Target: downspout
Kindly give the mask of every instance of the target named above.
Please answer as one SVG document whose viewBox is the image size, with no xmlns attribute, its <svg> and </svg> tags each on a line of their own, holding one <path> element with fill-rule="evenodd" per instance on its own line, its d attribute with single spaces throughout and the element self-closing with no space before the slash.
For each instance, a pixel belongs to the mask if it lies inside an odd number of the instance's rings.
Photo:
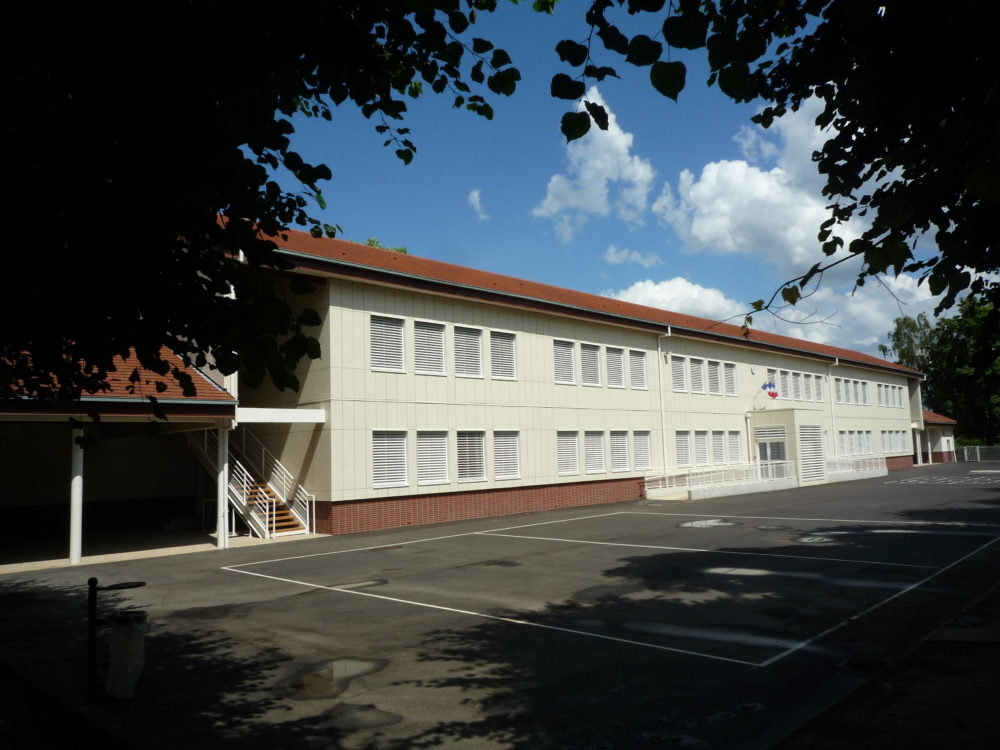
<svg viewBox="0 0 1000 750">
<path fill-rule="evenodd" d="M 663 364 L 664 354 L 661 350 L 660 345 L 662 339 L 668 337 L 672 337 L 672 328 L 668 325 L 666 334 L 662 334 L 657 337 L 657 349 L 658 359 L 660 363 L 658 368 L 659 378 L 659 391 L 661 434 L 661 465 L 665 476 L 667 465 L 666 461 L 667 455 L 667 439 L 664 394 Z M 671 353 L 667 350 L 666 355 L 669 360 Z"/>
<path fill-rule="evenodd" d="M 832 367 L 840 365 L 838 356 L 832 365 L 828 365 L 828 376 L 827 391 L 830 396 L 832 431 L 832 438 L 834 445 L 834 454 L 835 458 L 840 458 L 839 447 L 839 434 L 837 428 L 836 411 L 835 406 L 836 402 L 835 397 L 834 378 L 832 374 Z"/>
</svg>

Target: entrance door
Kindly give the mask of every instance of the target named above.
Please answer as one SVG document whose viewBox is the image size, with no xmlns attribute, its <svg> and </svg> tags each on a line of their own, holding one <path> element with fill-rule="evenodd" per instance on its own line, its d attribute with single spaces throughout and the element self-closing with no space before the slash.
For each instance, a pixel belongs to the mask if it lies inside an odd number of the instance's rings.
<svg viewBox="0 0 1000 750">
<path fill-rule="evenodd" d="M 784 426 L 768 426 L 755 428 L 755 438 L 757 446 L 757 453 L 762 479 L 783 479 L 788 477 L 788 471 L 786 441 L 786 432 Z"/>
</svg>

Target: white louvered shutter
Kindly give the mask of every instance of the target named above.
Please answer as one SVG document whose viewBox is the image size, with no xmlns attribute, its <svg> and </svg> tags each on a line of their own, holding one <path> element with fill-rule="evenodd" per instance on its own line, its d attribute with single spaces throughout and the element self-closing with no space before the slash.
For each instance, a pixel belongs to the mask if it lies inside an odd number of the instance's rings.
<svg viewBox="0 0 1000 750">
<path fill-rule="evenodd" d="M 371 369 L 381 370 L 404 371 L 403 341 L 404 321 L 401 319 L 371 316 L 370 345 Z"/>
<path fill-rule="evenodd" d="M 484 445 L 484 433 L 480 431 L 459 431 L 456 438 L 457 452 L 458 480 L 462 481 L 481 480 L 486 480 Z"/>
<path fill-rule="evenodd" d="M 490 336 L 491 360 L 491 378 L 496 379 L 514 380 L 517 376 L 516 363 L 516 343 L 515 334 L 504 332 L 491 331 Z"/>
<path fill-rule="evenodd" d="M 644 351 L 629 350 L 629 366 L 630 384 L 633 389 L 644 389 L 647 387 L 646 370 L 646 356 Z"/>
<path fill-rule="evenodd" d="M 737 396 L 736 364 L 731 363 L 724 363 L 724 374 L 725 394 L 731 396 Z"/>
<path fill-rule="evenodd" d="M 585 464 L 587 473 L 601 473 L 605 471 L 604 438 L 604 432 L 585 432 Z"/>
<path fill-rule="evenodd" d="M 448 455 L 447 432 L 441 431 L 417 433 L 417 473 L 418 485 L 448 483 Z"/>
<path fill-rule="evenodd" d="M 734 464 L 742 463 L 742 434 L 738 431 L 728 431 L 728 462 Z"/>
<path fill-rule="evenodd" d="M 372 433 L 372 459 L 373 487 L 386 487 L 405 486 L 407 482 L 406 461 L 406 433 L 401 431 L 377 431 Z"/>
<path fill-rule="evenodd" d="M 557 467 L 559 475 L 579 474 L 578 449 L 578 432 L 557 432 Z"/>
<path fill-rule="evenodd" d="M 709 436 L 707 431 L 696 431 L 694 436 L 695 454 L 695 461 L 696 465 L 709 465 Z"/>
<path fill-rule="evenodd" d="M 554 379 L 556 383 L 572 384 L 575 382 L 573 361 L 574 355 L 574 346 L 573 342 L 561 340 L 554 340 L 553 345 L 554 367 Z"/>
<path fill-rule="evenodd" d="M 607 378 L 608 387 L 619 388 L 625 387 L 624 370 L 624 354 L 623 349 L 607 347 L 606 352 Z"/>
<path fill-rule="evenodd" d="M 519 460 L 519 433 L 515 431 L 497 431 L 493 433 L 494 456 L 494 473 L 495 479 L 515 479 L 520 477 Z"/>
<path fill-rule="evenodd" d="M 627 431 L 612 431 L 609 438 L 610 444 L 611 466 L 611 471 L 626 471 L 629 467 L 628 444 L 628 435 Z"/>
<path fill-rule="evenodd" d="M 635 469 L 647 469 L 651 468 L 651 444 L 649 431 L 637 431 L 633 433 L 633 457 Z"/>
<path fill-rule="evenodd" d="M 599 359 L 600 351 L 600 346 L 589 344 L 581 344 L 581 376 L 583 385 L 599 386 L 601 382 L 600 375 L 600 363 Z"/>
<path fill-rule="evenodd" d="M 676 460 L 677 466 L 682 467 L 691 465 L 691 440 L 689 431 L 677 431 L 675 434 Z"/>
<path fill-rule="evenodd" d="M 672 387 L 674 391 L 682 392 L 686 390 L 686 362 L 684 357 L 676 356 L 671 356 Z"/>
<path fill-rule="evenodd" d="M 416 373 L 441 375 L 445 374 L 445 326 L 440 324 L 418 321 L 414 323 L 414 368 Z"/>
<path fill-rule="evenodd" d="M 482 366 L 481 345 L 482 331 L 478 329 L 461 327 L 456 326 L 454 330 L 454 340 L 455 374 L 459 376 L 482 377 Z"/>
<path fill-rule="evenodd" d="M 696 393 L 703 393 L 705 389 L 704 382 L 704 360 L 697 358 L 691 358 L 689 361 L 689 371 L 690 391 Z"/>
<path fill-rule="evenodd" d="M 707 361 L 708 385 L 708 393 L 716 395 L 721 395 L 722 391 L 721 376 L 721 364 L 716 361 Z"/>
</svg>

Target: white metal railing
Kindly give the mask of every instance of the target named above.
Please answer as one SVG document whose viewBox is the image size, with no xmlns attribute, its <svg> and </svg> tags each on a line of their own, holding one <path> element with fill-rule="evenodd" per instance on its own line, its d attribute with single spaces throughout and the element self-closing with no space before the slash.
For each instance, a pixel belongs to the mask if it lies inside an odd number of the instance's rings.
<svg viewBox="0 0 1000 750">
<path fill-rule="evenodd" d="M 886 465 L 884 456 L 849 456 L 845 457 L 826 457 L 826 471 L 827 475 L 861 472 L 880 470 L 885 470 Z"/>
<path fill-rule="evenodd" d="M 298 483 L 295 477 L 262 442 L 245 427 L 241 425 L 233 432 L 229 446 L 244 458 L 252 471 L 256 471 L 258 475 L 289 508 L 303 526 L 310 532 L 314 532 L 315 514 L 315 496 Z"/>
<path fill-rule="evenodd" d="M 1000 446 L 980 446 L 966 446 L 962 449 L 964 456 L 963 460 L 967 462 L 1000 461 Z"/>
<path fill-rule="evenodd" d="M 726 466 L 685 469 L 668 472 L 655 472 L 645 476 L 645 486 L 646 490 L 667 489 L 687 489 L 699 487 L 745 484 L 762 481 L 775 481 L 794 477 L 794 467 L 790 461 L 770 461 Z"/>
</svg>

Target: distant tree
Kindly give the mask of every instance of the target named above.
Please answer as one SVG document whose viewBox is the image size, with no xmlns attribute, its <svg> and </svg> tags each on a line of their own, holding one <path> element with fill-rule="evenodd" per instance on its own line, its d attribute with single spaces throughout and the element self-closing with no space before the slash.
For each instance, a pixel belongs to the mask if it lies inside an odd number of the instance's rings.
<svg viewBox="0 0 1000 750">
<path fill-rule="evenodd" d="M 377 239 L 373 237 L 369 237 L 365 243 L 367 246 L 376 248 L 383 249 L 402 254 L 409 254 L 407 247 L 403 246 L 394 247 L 390 247 L 383 244 Z"/>
<path fill-rule="evenodd" d="M 940 318 L 930 331 L 924 367 L 926 378 L 924 385 L 925 404 L 927 408 L 958 420 L 957 435 L 988 445 L 997 444 L 1000 427 L 1000 316 L 993 306 L 970 297 L 960 301 L 958 314 L 953 317 Z"/>
<path fill-rule="evenodd" d="M 879 350 L 883 357 L 891 359 L 895 362 L 922 372 L 926 371 L 928 364 L 928 350 L 931 344 L 933 328 L 925 313 L 919 313 L 917 317 L 903 316 L 895 319 L 893 330 L 888 333 L 889 345 L 879 344 Z"/>
</svg>

